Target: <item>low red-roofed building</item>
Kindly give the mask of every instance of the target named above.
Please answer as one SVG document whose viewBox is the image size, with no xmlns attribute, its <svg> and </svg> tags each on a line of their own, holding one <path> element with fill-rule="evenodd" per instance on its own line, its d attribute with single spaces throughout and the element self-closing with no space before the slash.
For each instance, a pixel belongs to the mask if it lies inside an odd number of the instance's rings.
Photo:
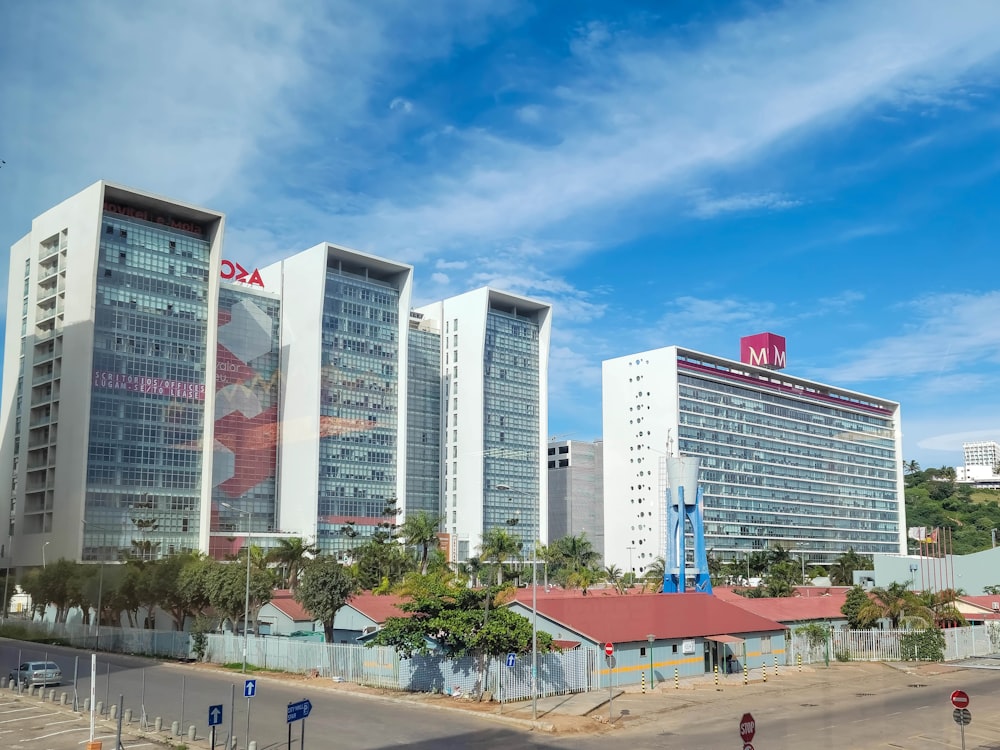
<svg viewBox="0 0 1000 750">
<path fill-rule="evenodd" d="M 537 591 L 537 628 L 558 641 L 579 641 L 580 648 L 592 651 L 599 664 L 604 664 L 604 644 L 613 643 L 615 651 L 615 679 L 618 684 L 638 683 L 645 672 L 657 682 L 673 678 L 675 670 L 683 677 L 712 673 L 717 664 L 722 674 L 728 665 L 735 670 L 745 664 L 752 669 L 784 659 L 786 628 L 778 622 L 743 609 L 711 595 L 699 593 L 669 594 L 646 594 L 633 592 L 623 595 L 606 590 L 598 594 L 560 591 L 547 592 L 540 586 Z M 532 589 L 521 589 L 509 607 L 527 618 L 532 619 Z M 600 673 L 607 675 L 610 670 L 605 665 Z"/>
<path fill-rule="evenodd" d="M 773 597 L 751 598 L 741 596 L 732 588 L 716 587 L 712 592 L 720 599 L 760 616 L 765 617 L 786 625 L 793 626 L 815 622 L 838 627 L 847 627 L 847 619 L 841 610 L 850 587 L 797 587 L 792 597 Z"/>
<path fill-rule="evenodd" d="M 389 616 L 409 616 L 396 606 L 406 598 L 389 595 L 381 596 L 366 592 L 355 596 L 336 613 L 334 621 L 334 641 L 338 643 L 353 643 L 364 633 L 375 631 Z M 323 623 L 314 618 L 296 601 L 289 590 L 276 590 L 271 601 L 261 608 L 258 620 L 262 635 L 289 635 L 293 633 L 315 632 L 323 634 Z"/>
</svg>

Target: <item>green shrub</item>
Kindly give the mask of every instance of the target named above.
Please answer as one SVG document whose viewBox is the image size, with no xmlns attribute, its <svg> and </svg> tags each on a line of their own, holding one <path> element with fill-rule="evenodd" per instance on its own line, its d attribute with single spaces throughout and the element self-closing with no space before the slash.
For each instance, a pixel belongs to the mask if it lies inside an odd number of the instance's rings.
<svg viewBox="0 0 1000 750">
<path fill-rule="evenodd" d="M 945 642 L 943 631 L 937 628 L 929 628 L 922 630 L 909 632 L 903 635 L 900 640 L 900 646 L 903 660 L 943 661 Z"/>
</svg>

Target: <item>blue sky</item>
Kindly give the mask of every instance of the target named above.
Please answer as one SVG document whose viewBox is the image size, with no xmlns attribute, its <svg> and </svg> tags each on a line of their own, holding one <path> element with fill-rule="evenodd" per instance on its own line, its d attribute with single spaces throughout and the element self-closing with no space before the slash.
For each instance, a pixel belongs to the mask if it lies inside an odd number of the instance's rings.
<svg viewBox="0 0 1000 750">
<path fill-rule="evenodd" d="M 147 3 L 48 1 L 0 7 L 0 159 L 0 245 L 8 246 L 29 230 L 31 217 L 101 177 L 226 212 L 226 256 L 259 266 L 325 240 L 415 264 L 417 305 L 486 284 L 554 303 L 549 432 L 584 439 L 600 437 L 600 362 L 609 358 L 673 343 L 737 359 L 739 336 L 769 330 L 787 336 L 789 372 L 902 402 L 905 457 L 929 465 L 960 465 L 962 440 L 1000 439 L 1000 266 L 996 241 L 1000 182 L 1000 3 L 923 1 L 594 3 L 212 0 Z"/>
</svg>

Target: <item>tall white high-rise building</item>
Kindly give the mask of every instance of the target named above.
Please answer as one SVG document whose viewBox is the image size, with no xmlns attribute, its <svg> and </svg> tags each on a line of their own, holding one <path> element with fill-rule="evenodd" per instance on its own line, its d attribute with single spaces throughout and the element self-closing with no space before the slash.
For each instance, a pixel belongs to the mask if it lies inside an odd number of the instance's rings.
<svg viewBox="0 0 1000 750">
<path fill-rule="evenodd" d="M 752 350 L 744 363 L 673 346 L 607 360 L 603 364 L 605 561 L 641 575 L 665 553 L 665 455 L 675 453 L 701 457 L 699 483 L 704 492 L 704 531 L 707 548 L 724 561 L 745 559 L 750 553 L 780 544 L 796 558 L 827 564 L 850 548 L 861 554 L 906 553 L 899 403 L 791 376 L 748 360 L 766 362 L 761 348 Z M 780 342 L 780 356 L 772 358 L 784 366 L 784 340 L 769 334 L 761 335 Z"/>
<path fill-rule="evenodd" d="M 383 521 L 388 502 L 405 498 L 407 334 L 413 267 L 337 246 L 326 242 L 261 270 L 265 286 L 282 290 L 282 434 L 280 453 L 278 525 L 313 539 L 324 551 L 345 551 L 365 540 Z"/>
<path fill-rule="evenodd" d="M 441 406 L 442 510 L 445 532 L 449 535 L 452 559 L 465 560 L 478 555 L 483 534 L 493 528 L 505 528 L 521 538 L 527 552 L 535 542 L 548 540 L 546 463 L 544 446 L 547 427 L 547 373 L 552 307 L 542 302 L 484 287 L 416 309 L 424 321 L 435 321 L 441 337 L 440 359 L 442 378 Z"/>
<path fill-rule="evenodd" d="M 48 558 L 117 559 L 119 549 L 143 556 L 158 556 L 188 549 L 208 549 L 212 432 L 215 390 L 205 387 L 216 366 L 216 326 L 223 214 L 99 181 L 34 219 L 29 233 L 11 248 L 3 384 L 1 465 L 9 475 L 9 530 L 5 564 L 40 565 Z"/>
</svg>

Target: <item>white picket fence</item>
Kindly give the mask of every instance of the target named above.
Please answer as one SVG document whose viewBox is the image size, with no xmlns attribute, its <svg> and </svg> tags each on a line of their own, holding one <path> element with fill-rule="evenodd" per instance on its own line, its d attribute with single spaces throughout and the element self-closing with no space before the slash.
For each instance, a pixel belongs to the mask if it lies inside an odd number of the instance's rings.
<svg viewBox="0 0 1000 750">
<path fill-rule="evenodd" d="M 913 660 L 915 655 L 902 653 L 901 638 L 913 630 L 858 630 L 832 629 L 830 638 L 824 643 L 811 645 L 805 634 L 795 632 L 794 625 L 791 630 L 786 660 L 789 665 L 795 664 L 800 656 L 803 664 L 837 660 L 862 661 L 900 661 Z M 985 624 L 944 630 L 945 642 L 944 661 L 950 661 L 1000 653 L 1000 623 Z"/>
</svg>

